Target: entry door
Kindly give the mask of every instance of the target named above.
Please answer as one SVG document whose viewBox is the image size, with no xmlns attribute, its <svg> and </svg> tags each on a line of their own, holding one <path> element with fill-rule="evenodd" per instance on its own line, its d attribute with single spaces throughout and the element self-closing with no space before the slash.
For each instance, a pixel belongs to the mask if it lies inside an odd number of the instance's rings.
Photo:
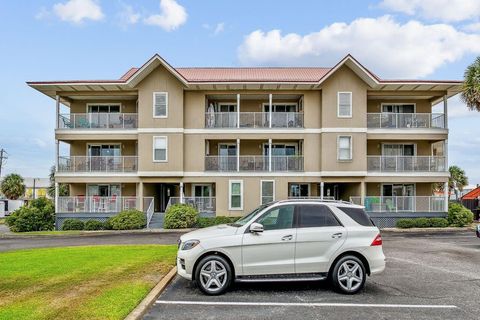
<svg viewBox="0 0 480 320">
<path fill-rule="evenodd" d="M 159 208 L 160 212 L 165 212 L 168 203 L 171 197 L 175 196 L 175 185 L 169 184 L 160 184 L 160 200 L 159 202 L 160 206 Z"/>
<path fill-rule="evenodd" d="M 273 208 L 261 216 L 256 222 L 261 223 L 264 227 L 264 231 L 260 233 L 244 233 L 242 243 L 242 254 L 243 274 L 248 275 L 281 274 L 289 274 L 295 272 L 294 263 L 296 230 L 293 226 L 294 216 L 294 205 L 287 205 Z"/>
<path fill-rule="evenodd" d="M 194 197 L 211 197 L 212 195 L 212 186 L 210 185 L 194 185 L 194 193 L 193 191 Z"/>
</svg>

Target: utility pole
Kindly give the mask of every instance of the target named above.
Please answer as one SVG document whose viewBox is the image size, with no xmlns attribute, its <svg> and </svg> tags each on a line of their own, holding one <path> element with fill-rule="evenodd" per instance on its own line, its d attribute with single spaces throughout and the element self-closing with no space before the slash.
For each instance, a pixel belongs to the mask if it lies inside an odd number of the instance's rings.
<svg viewBox="0 0 480 320">
<path fill-rule="evenodd" d="M 1 174 L 3 165 L 7 162 L 5 161 L 9 158 L 7 156 L 8 154 L 5 149 L 2 148 L 0 151 L 0 180 L 1 178 Z"/>
</svg>

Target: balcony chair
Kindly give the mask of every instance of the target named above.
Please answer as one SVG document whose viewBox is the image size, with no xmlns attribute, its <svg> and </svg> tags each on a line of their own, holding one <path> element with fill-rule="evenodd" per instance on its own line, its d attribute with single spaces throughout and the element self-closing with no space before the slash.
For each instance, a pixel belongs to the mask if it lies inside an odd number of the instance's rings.
<svg viewBox="0 0 480 320">
<path fill-rule="evenodd" d="M 72 129 L 74 127 L 70 120 L 65 117 L 62 117 L 62 121 L 64 125 L 64 127 Z"/>
<path fill-rule="evenodd" d="M 385 202 L 385 204 L 387 211 L 397 211 L 397 209 L 395 205 L 394 205 L 392 200 L 391 199 L 387 199 Z"/>
</svg>

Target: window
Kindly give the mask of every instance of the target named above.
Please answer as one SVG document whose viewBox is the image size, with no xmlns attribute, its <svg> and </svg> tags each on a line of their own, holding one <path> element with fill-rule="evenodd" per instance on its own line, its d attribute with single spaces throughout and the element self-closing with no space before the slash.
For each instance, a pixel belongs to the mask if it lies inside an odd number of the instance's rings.
<svg viewBox="0 0 480 320">
<path fill-rule="evenodd" d="M 309 184 L 303 184 L 293 183 L 289 185 L 289 197 L 308 197 L 309 195 Z"/>
<path fill-rule="evenodd" d="M 241 180 L 230 180 L 229 183 L 229 210 L 243 210 L 243 181 Z"/>
<path fill-rule="evenodd" d="M 298 226 L 299 228 L 320 227 L 337 226 L 341 225 L 328 207 L 323 205 L 307 204 L 302 205 L 298 205 L 299 211 L 299 219 Z"/>
<path fill-rule="evenodd" d="M 337 146 L 338 152 L 337 156 L 338 160 L 345 161 L 352 160 L 352 137 L 350 136 L 339 136 L 338 139 L 338 144 Z"/>
<path fill-rule="evenodd" d="M 275 197 L 275 184 L 274 180 L 261 180 L 261 204 L 265 204 L 274 201 Z"/>
<path fill-rule="evenodd" d="M 337 103 L 337 116 L 340 117 L 344 117 L 348 118 L 352 117 L 352 92 L 338 92 Z"/>
<path fill-rule="evenodd" d="M 372 226 L 374 225 L 372 221 L 366 213 L 364 209 L 360 208 L 344 207 L 336 207 L 342 211 L 359 224 L 363 226 Z"/>
<path fill-rule="evenodd" d="M 287 206 L 283 206 L 275 208 L 269 211 L 260 217 L 256 222 L 262 224 L 265 231 L 271 230 L 288 229 L 293 227 L 294 206 L 291 205 Z"/>
<path fill-rule="evenodd" d="M 166 92 L 154 92 L 153 95 L 153 117 L 156 118 L 166 118 L 168 115 L 168 93 Z"/>
<path fill-rule="evenodd" d="M 393 103 L 383 103 L 381 104 L 382 108 L 382 112 L 387 113 L 415 113 L 416 105 L 412 103 L 413 104 Z"/>
<path fill-rule="evenodd" d="M 156 162 L 166 162 L 167 160 L 167 150 L 168 142 L 167 137 L 163 136 L 164 137 L 158 137 L 158 136 L 153 138 L 153 161 Z"/>
<path fill-rule="evenodd" d="M 88 112 L 91 113 L 119 113 L 120 111 L 120 104 L 87 104 Z"/>
</svg>

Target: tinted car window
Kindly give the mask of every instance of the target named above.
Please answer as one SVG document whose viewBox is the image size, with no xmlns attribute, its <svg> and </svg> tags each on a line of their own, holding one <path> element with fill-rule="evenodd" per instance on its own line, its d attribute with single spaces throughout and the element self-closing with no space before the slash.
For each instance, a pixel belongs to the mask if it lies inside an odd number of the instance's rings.
<svg viewBox="0 0 480 320">
<path fill-rule="evenodd" d="M 262 224 L 266 231 L 270 230 L 287 229 L 293 227 L 294 207 L 290 205 L 288 206 L 283 206 L 271 209 L 271 210 L 261 216 L 256 222 Z"/>
<path fill-rule="evenodd" d="M 304 204 L 298 206 L 299 210 L 299 217 L 298 226 L 299 228 L 318 227 L 339 226 L 340 224 L 334 215 L 328 207 L 323 205 Z"/>
<path fill-rule="evenodd" d="M 361 225 L 364 226 L 374 226 L 374 225 L 370 218 L 362 208 L 343 207 L 339 207 L 337 208 L 341 210 L 356 222 Z"/>
</svg>

